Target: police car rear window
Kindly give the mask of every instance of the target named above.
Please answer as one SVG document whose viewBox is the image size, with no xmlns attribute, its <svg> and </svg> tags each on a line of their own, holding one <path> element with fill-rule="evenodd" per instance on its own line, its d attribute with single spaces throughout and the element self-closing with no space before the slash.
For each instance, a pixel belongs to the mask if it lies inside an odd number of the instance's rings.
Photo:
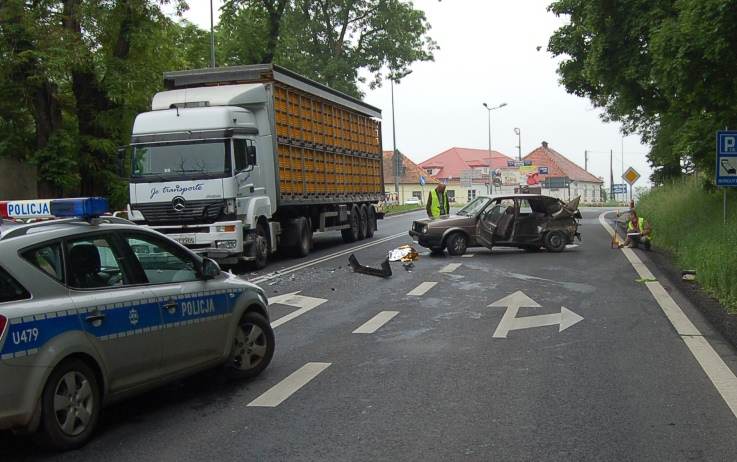
<svg viewBox="0 0 737 462">
<path fill-rule="evenodd" d="M 30 294 L 11 276 L 2 268 L 0 266 L 0 303 L 10 302 L 14 301 L 23 300 L 30 298 Z"/>
</svg>

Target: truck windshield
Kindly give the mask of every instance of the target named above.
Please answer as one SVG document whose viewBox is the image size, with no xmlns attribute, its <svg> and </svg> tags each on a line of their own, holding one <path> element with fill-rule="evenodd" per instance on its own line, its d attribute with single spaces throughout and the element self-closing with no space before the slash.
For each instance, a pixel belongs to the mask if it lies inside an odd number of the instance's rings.
<svg viewBox="0 0 737 462">
<path fill-rule="evenodd" d="M 218 178 L 231 175 L 230 146 L 229 140 L 204 141 L 134 145 L 132 160 L 132 178 L 151 179 L 151 177 L 163 177 L 167 179 L 182 178 Z"/>
</svg>

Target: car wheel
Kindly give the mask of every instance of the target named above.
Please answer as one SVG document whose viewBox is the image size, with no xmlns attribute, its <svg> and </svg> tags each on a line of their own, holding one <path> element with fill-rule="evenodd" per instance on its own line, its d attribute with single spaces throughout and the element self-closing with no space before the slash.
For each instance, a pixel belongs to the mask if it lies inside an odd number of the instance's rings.
<svg viewBox="0 0 737 462">
<path fill-rule="evenodd" d="M 377 220 L 375 210 L 373 205 L 369 204 L 367 207 L 368 226 L 366 236 L 368 238 L 372 238 L 377 228 Z"/>
<path fill-rule="evenodd" d="M 359 216 L 358 207 L 354 206 L 353 207 L 350 214 L 349 221 L 350 227 L 341 230 L 341 234 L 343 239 L 345 243 L 351 243 L 357 241 L 359 233 L 358 229 L 360 225 L 359 220 L 360 222 Z"/>
<path fill-rule="evenodd" d="M 242 317 L 236 330 L 229 358 L 226 364 L 226 372 L 231 378 L 243 379 L 256 377 L 268 366 L 273 356 L 275 348 L 275 339 L 273 331 L 268 321 L 260 314 L 253 312 L 249 312 Z"/>
<path fill-rule="evenodd" d="M 68 450 L 80 447 L 88 441 L 96 428 L 99 418 L 101 406 L 101 397 L 100 388 L 94 372 L 90 366 L 80 359 L 73 358 L 64 361 L 56 367 L 48 378 L 42 394 L 42 401 L 41 424 L 45 441 L 49 445 L 56 449 L 63 450 Z"/>
<path fill-rule="evenodd" d="M 544 242 L 545 246 L 548 251 L 555 252 L 561 252 L 565 249 L 566 245 L 566 239 L 563 233 L 559 231 L 551 231 L 545 235 Z"/>
<path fill-rule="evenodd" d="M 467 238 L 463 233 L 457 232 L 449 236 L 446 242 L 446 247 L 449 254 L 455 256 L 463 255 L 465 253 L 467 246 Z"/>
<path fill-rule="evenodd" d="M 359 206 L 359 235 L 357 239 L 362 240 L 366 238 L 368 234 L 368 230 L 369 224 L 368 219 L 368 215 L 365 204 L 364 205 Z"/>
</svg>

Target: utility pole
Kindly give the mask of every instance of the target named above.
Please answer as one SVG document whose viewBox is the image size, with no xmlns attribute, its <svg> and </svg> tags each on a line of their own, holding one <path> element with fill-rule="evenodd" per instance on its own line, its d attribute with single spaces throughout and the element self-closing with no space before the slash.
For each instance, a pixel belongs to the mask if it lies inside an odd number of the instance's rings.
<svg viewBox="0 0 737 462">
<path fill-rule="evenodd" d="M 514 128 L 514 132 L 518 135 L 518 147 L 517 145 L 518 151 L 518 160 L 520 161 L 522 160 L 521 151 L 521 129 L 519 128 Z"/>
<path fill-rule="evenodd" d="M 214 68 L 216 67 L 215 56 L 215 49 L 214 26 L 214 19 L 213 0 L 210 0 L 210 18 L 211 26 L 210 37 L 211 59 L 211 67 Z"/>
<path fill-rule="evenodd" d="M 588 150 L 585 150 L 585 170 L 588 171 Z"/>
</svg>

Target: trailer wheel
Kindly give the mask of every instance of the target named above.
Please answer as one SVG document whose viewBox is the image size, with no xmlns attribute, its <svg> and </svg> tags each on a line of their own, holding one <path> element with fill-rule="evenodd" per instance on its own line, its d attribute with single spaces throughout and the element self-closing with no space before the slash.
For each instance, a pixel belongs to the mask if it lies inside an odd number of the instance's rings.
<svg viewBox="0 0 737 462">
<path fill-rule="evenodd" d="M 351 210 L 349 221 L 350 227 L 345 229 L 341 230 L 341 232 L 344 242 L 349 243 L 357 241 L 359 237 L 359 230 L 360 222 L 358 208 L 354 205 Z"/>
<path fill-rule="evenodd" d="M 373 206 L 369 204 L 367 207 L 368 226 L 366 236 L 368 238 L 372 238 L 377 228 L 377 220 L 375 210 Z"/>
<path fill-rule="evenodd" d="M 359 205 L 359 235 L 358 239 L 362 240 L 366 238 L 368 234 L 369 223 L 368 220 L 368 214 L 366 209 L 366 205 Z"/>
<path fill-rule="evenodd" d="M 298 241 L 293 249 L 293 255 L 297 257 L 304 257 L 308 255 L 312 246 L 312 231 L 308 218 L 303 219 L 299 220 L 300 224 L 299 235 Z"/>
</svg>

